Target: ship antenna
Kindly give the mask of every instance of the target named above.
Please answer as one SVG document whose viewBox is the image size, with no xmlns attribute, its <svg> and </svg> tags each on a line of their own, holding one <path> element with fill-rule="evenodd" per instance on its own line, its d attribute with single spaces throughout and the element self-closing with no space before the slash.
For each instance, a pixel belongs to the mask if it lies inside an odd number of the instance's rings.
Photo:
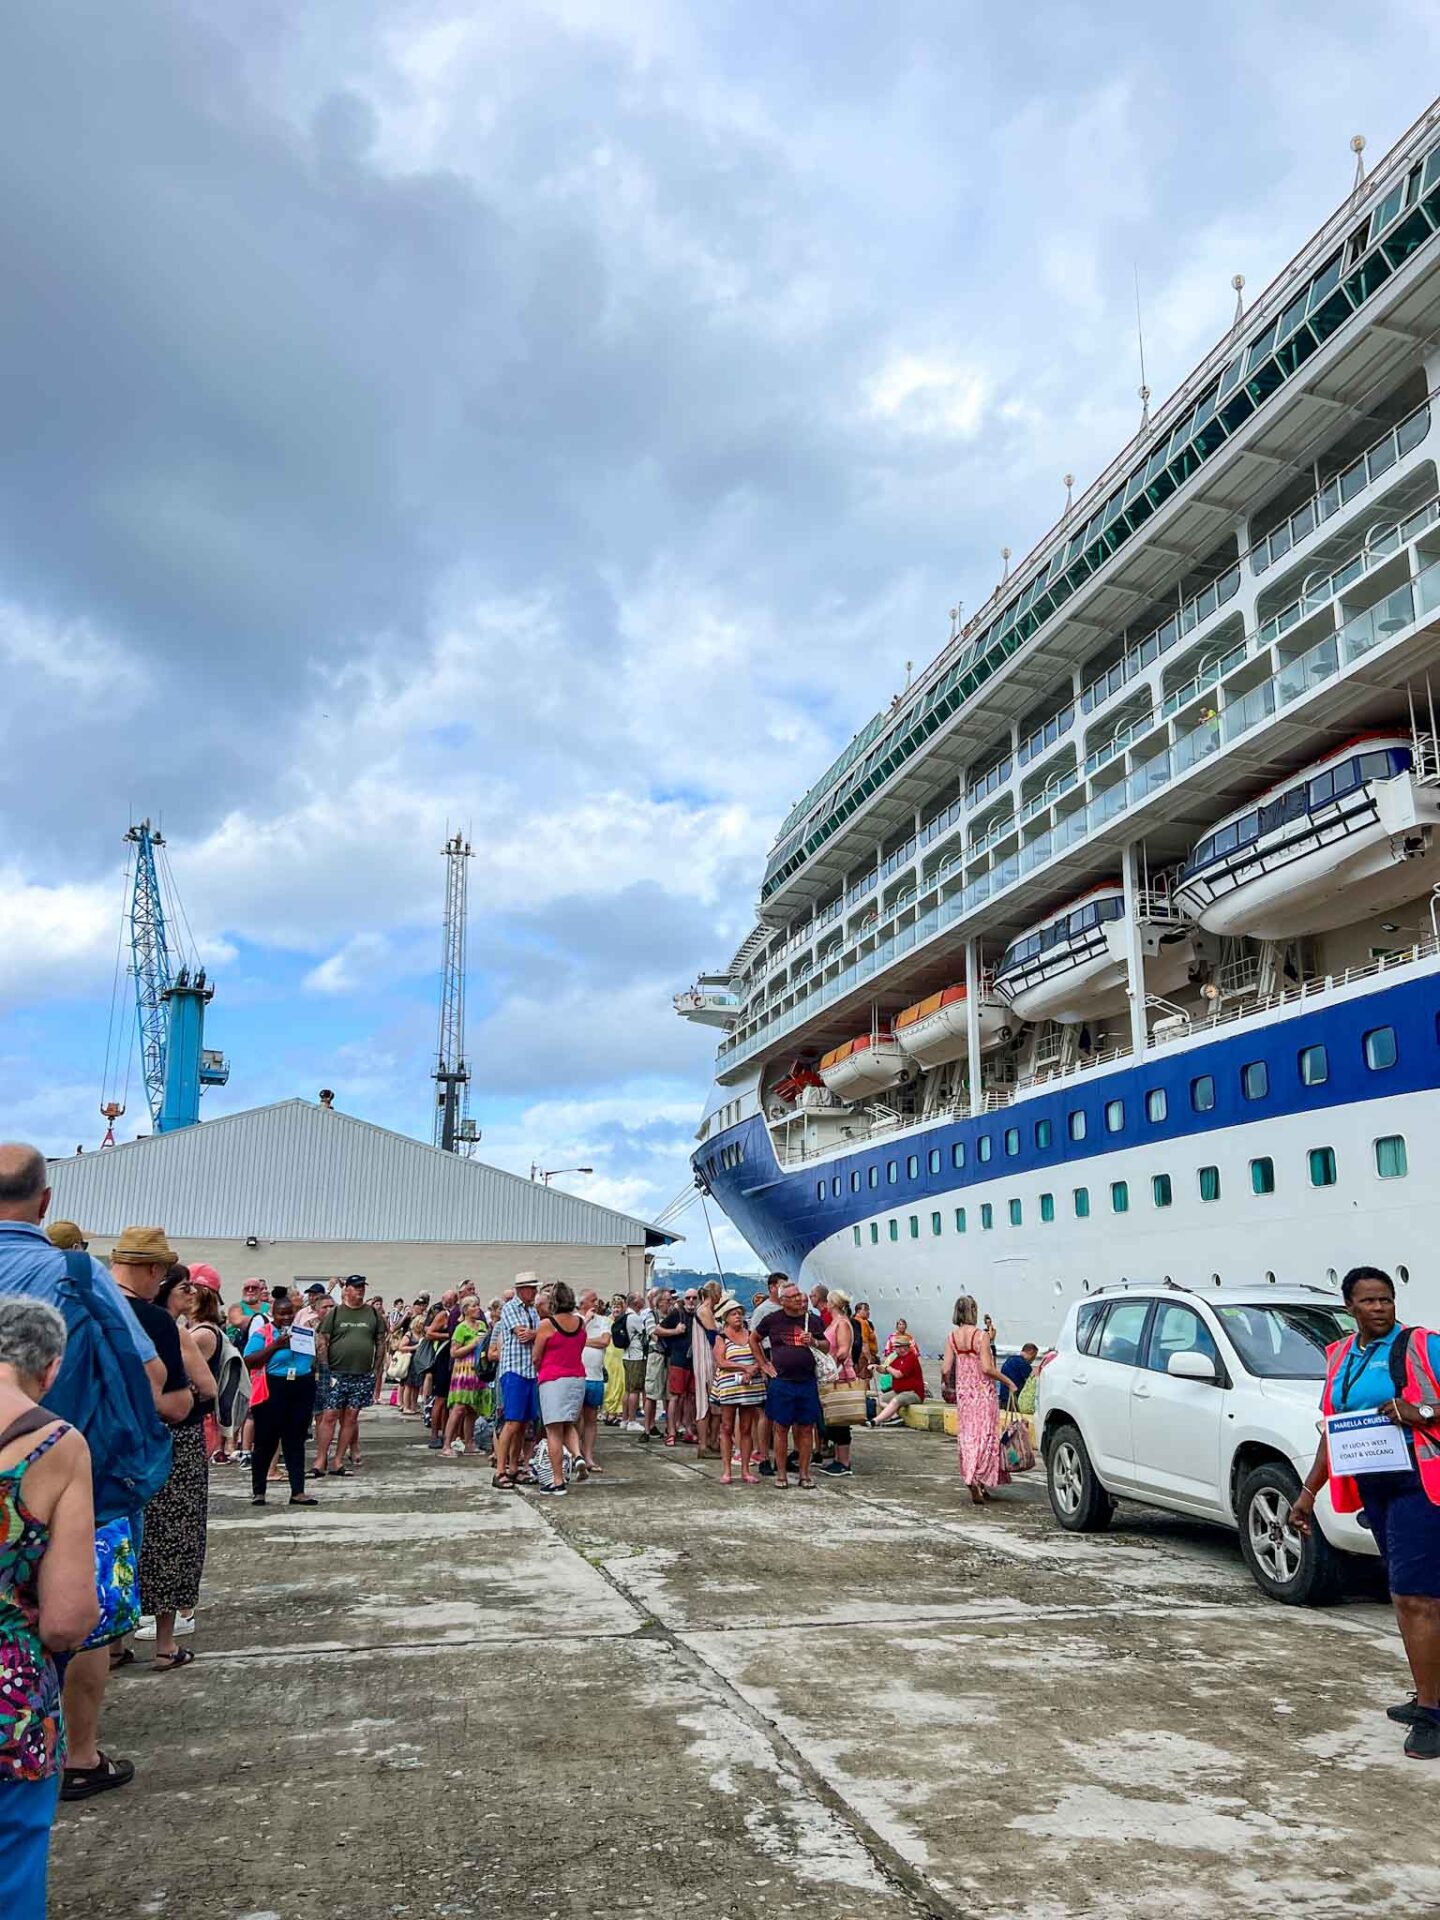
<svg viewBox="0 0 1440 1920">
<path fill-rule="evenodd" d="M 1237 273 L 1232 278 L 1231 285 L 1236 294 L 1236 305 L 1234 317 L 1232 323 L 1232 334 L 1240 328 L 1244 315 L 1243 291 L 1245 283 L 1245 277 L 1243 273 Z"/>
<path fill-rule="evenodd" d="M 1140 371 L 1140 386 L 1138 391 L 1142 404 L 1140 431 L 1143 435 L 1150 425 L 1149 406 L 1151 392 L 1146 379 L 1140 297 L 1137 265 L 1133 269 Z"/>
<path fill-rule="evenodd" d="M 1355 173 L 1352 189 L 1352 201 L 1359 195 L 1365 181 L 1365 167 L 1363 157 L 1366 141 L 1364 134 L 1356 134 L 1349 140 L 1350 150 L 1355 154 Z"/>
<path fill-rule="evenodd" d="M 1002 577 L 1001 584 L 1004 585 L 1008 581 L 1010 570 L 1011 549 L 1008 545 L 1001 548 L 1002 565 Z"/>
<path fill-rule="evenodd" d="M 1073 498 L 1073 489 L 1075 478 L 1074 473 L 1067 472 L 1062 477 L 1066 490 L 1065 515 L 1068 516 L 1072 510 Z"/>
</svg>

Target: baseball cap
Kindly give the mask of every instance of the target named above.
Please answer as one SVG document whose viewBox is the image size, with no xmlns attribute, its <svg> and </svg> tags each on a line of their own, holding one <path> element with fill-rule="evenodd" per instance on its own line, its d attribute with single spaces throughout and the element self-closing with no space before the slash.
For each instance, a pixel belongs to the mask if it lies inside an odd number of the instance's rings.
<svg viewBox="0 0 1440 1920">
<path fill-rule="evenodd" d="M 70 1221 L 58 1220 L 51 1223 L 46 1229 L 46 1234 L 52 1245 L 63 1251 L 85 1250 L 87 1243 L 82 1231 L 76 1223 Z"/>
<path fill-rule="evenodd" d="M 305 1288 L 306 1298 L 318 1295 L 327 1295 L 327 1289 L 323 1284 L 317 1282 Z"/>
</svg>

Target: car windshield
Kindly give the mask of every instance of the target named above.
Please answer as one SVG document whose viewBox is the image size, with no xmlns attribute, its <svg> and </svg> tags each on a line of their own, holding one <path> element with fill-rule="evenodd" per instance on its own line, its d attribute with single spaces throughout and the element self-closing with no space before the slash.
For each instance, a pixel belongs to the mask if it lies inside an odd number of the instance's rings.
<svg viewBox="0 0 1440 1920">
<path fill-rule="evenodd" d="M 1353 1330 L 1353 1320 L 1346 1311 L 1318 1304 L 1277 1303 L 1260 1305 L 1223 1305 L 1213 1309 L 1249 1372 L 1262 1378 L 1322 1380 L 1326 1372 L 1325 1348 Z"/>
</svg>

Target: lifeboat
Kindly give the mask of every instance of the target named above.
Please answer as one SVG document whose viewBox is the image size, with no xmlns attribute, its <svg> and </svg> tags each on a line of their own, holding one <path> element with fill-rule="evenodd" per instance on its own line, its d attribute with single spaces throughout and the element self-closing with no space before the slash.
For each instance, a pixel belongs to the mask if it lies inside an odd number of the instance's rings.
<svg viewBox="0 0 1440 1920">
<path fill-rule="evenodd" d="M 1221 821 L 1192 851 L 1174 898 L 1177 906 L 1210 933 L 1275 941 L 1326 932 L 1424 897 L 1440 879 L 1434 828 L 1440 820 L 1440 796 L 1416 780 L 1410 740 L 1401 734 L 1369 733 L 1352 739 Z"/>
<path fill-rule="evenodd" d="M 905 1054 L 922 1068 L 932 1068 L 964 1058 L 968 1052 L 967 988 L 958 983 L 931 995 L 900 1012 L 894 1023 L 895 1037 Z M 983 997 L 979 1003 L 980 1044 L 982 1051 L 997 1043 L 1004 1033 L 1010 1016 L 1005 1004 Z"/>
<path fill-rule="evenodd" d="M 994 974 L 995 992 L 1018 1017 L 1027 1021 L 1079 1025 L 1123 1010 L 1127 1003 L 1128 982 L 1124 935 L 1124 893 L 1120 882 L 1109 880 L 1062 907 L 1008 945 Z M 1196 957 L 1188 926 L 1161 921 L 1144 928 L 1146 992 L 1163 995 L 1184 984 Z"/>
<path fill-rule="evenodd" d="M 822 1082 L 814 1067 L 798 1058 L 775 1082 L 771 1090 L 774 1095 L 789 1106 L 800 1100 L 806 1089 L 821 1087 Z"/>
<path fill-rule="evenodd" d="M 883 1030 L 874 1034 L 861 1035 L 823 1055 L 819 1064 L 820 1077 L 829 1091 L 845 1100 L 861 1099 L 883 1092 L 896 1085 L 904 1075 L 908 1063 L 904 1052 L 891 1032 Z"/>
</svg>

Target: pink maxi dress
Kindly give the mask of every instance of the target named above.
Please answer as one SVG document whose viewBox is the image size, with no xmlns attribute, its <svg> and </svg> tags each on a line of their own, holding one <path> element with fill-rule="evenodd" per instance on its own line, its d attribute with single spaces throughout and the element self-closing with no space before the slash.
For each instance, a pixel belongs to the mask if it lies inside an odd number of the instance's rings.
<svg viewBox="0 0 1440 1920">
<path fill-rule="evenodd" d="M 992 1488 L 1011 1480 L 1000 1456 L 997 1389 L 995 1383 L 983 1374 L 979 1355 L 982 1344 L 988 1350 L 987 1336 L 973 1328 L 952 1328 L 946 1343 L 955 1366 L 955 1401 L 958 1475 L 966 1484 Z"/>
</svg>

